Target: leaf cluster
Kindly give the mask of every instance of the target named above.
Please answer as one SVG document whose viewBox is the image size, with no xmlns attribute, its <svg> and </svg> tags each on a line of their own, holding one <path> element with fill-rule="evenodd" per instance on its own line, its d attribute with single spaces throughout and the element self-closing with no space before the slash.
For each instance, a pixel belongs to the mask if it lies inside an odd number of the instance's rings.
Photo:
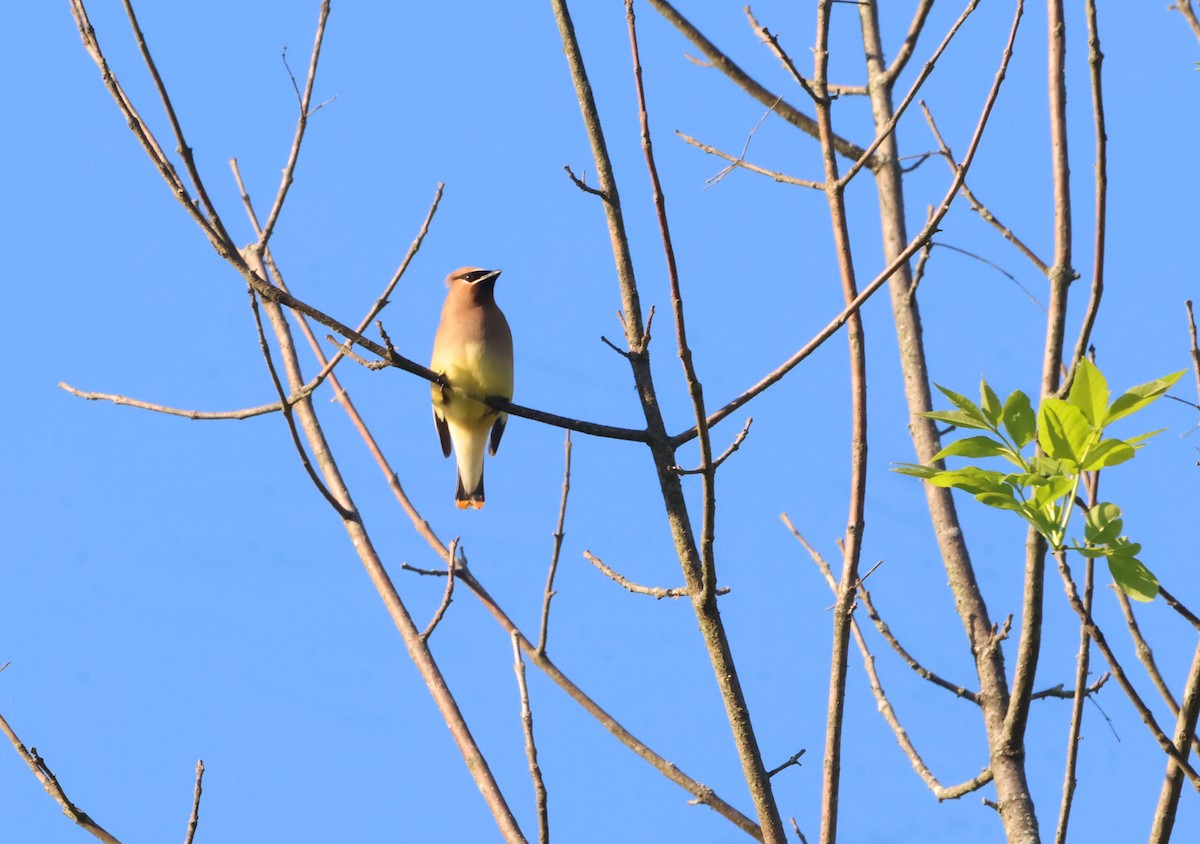
<svg viewBox="0 0 1200 844">
<path fill-rule="evenodd" d="M 988 432 L 953 441 L 934 456 L 934 465 L 899 464 L 894 471 L 919 477 L 936 486 L 962 489 L 987 506 L 1014 512 L 1035 528 L 1055 550 L 1064 550 L 1070 519 L 1078 501 L 1077 491 L 1084 474 L 1128 462 L 1155 431 L 1124 440 L 1105 436 L 1108 425 L 1141 410 L 1159 398 L 1184 374 L 1184 370 L 1134 387 L 1109 403 L 1109 388 L 1101 371 L 1091 361 L 1081 359 L 1066 399 L 1046 397 L 1035 412 L 1027 394 L 1014 390 L 1003 403 L 986 381 L 981 379 L 979 403 L 939 385 L 938 389 L 953 403 L 954 409 L 929 412 L 923 415 L 958 428 Z M 1113 503 L 1101 502 L 1086 510 L 1083 544 L 1073 540 L 1072 547 L 1084 556 L 1106 559 L 1115 582 L 1132 598 L 1148 602 L 1158 594 L 1158 581 L 1136 556 L 1142 548 L 1122 534 L 1121 510 Z M 948 470 L 941 461 L 948 457 L 979 459 L 999 457 L 1011 464 L 1009 471 L 995 471 L 972 464 Z M 1024 450 L 1036 443 L 1035 453 L 1027 457 Z"/>
</svg>

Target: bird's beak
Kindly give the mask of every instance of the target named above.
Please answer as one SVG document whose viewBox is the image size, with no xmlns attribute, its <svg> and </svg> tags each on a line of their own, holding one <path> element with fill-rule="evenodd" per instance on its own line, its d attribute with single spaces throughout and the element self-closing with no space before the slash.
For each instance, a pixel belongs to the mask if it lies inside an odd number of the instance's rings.
<svg viewBox="0 0 1200 844">
<path fill-rule="evenodd" d="M 494 281 L 498 279 L 502 272 L 502 270 L 497 269 L 495 270 L 491 270 L 488 275 L 481 279 L 480 281 L 484 282 L 489 281 Z"/>
</svg>

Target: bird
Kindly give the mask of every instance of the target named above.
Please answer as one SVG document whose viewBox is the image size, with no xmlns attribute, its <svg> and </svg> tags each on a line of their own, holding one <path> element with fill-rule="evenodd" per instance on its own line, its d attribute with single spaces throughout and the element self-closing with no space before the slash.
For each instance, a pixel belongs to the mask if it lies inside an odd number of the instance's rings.
<svg viewBox="0 0 1200 844">
<path fill-rule="evenodd" d="M 512 337 L 508 322 L 494 300 L 494 286 L 502 271 L 465 267 L 452 272 L 446 279 L 448 289 L 434 341 L 430 368 L 452 386 L 486 399 L 497 398 L 511 400 L 514 386 Z M 457 468 L 456 507 L 481 509 L 485 502 L 483 476 L 485 443 L 490 455 L 495 455 L 506 425 L 508 414 L 490 407 L 482 402 L 447 390 L 441 383 L 433 382 L 431 388 L 434 421 L 444 456 L 449 457 L 453 446 Z"/>
</svg>

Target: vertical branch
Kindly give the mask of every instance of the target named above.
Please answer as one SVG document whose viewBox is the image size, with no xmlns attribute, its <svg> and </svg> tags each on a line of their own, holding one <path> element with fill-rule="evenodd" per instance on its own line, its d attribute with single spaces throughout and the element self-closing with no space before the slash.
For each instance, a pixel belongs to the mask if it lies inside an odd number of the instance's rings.
<svg viewBox="0 0 1200 844">
<path fill-rule="evenodd" d="M 205 768 L 202 760 L 198 760 L 196 768 L 196 776 L 194 789 L 192 810 L 189 819 L 184 844 L 193 844 L 195 834 L 197 830 L 199 818 L 199 809 L 202 792 L 202 782 Z"/>
<path fill-rule="evenodd" d="M 1070 363 L 1070 376 L 1063 388 L 1068 388 L 1079 360 L 1086 354 L 1104 286 L 1104 278 L 1107 208 L 1107 140 L 1102 83 L 1102 65 L 1104 57 L 1100 47 L 1095 0 L 1089 0 L 1085 3 L 1089 40 L 1089 63 L 1096 145 L 1095 180 L 1096 223 L 1094 239 L 1093 276 L 1088 305 Z"/>
<path fill-rule="evenodd" d="M 550 604 L 555 594 L 553 587 L 562 544 L 564 537 L 564 525 L 567 502 L 570 486 L 571 454 L 572 447 L 569 429 L 565 435 L 564 477 L 556 530 L 553 536 L 554 544 L 544 594 L 537 652 L 541 655 L 545 654 L 547 641 Z"/>
<path fill-rule="evenodd" d="M 533 719 L 526 680 L 525 664 L 521 654 L 519 633 L 512 631 L 511 636 L 514 658 L 514 668 L 517 678 L 521 709 L 521 718 L 526 752 L 535 793 L 539 835 L 539 844 L 549 844 L 549 832 L 546 788 L 538 761 L 533 729 Z"/>
<path fill-rule="evenodd" d="M 994 776 L 1000 814 L 1010 842 L 1037 842 L 1038 824 L 1027 781 L 1023 743 L 1004 739 L 1004 718 L 1009 705 L 1009 690 L 1000 642 L 975 574 L 951 491 L 925 483 L 926 500 L 955 605 L 965 630 L 980 682 L 980 701 L 989 742 L 989 766 Z M 923 329 L 910 266 L 905 262 L 892 277 L 889 284 L 905 392 L 910 414 L 909 425 L 918 462 L 929 465 L 940 448 L 940 436 L 933 421 L 922 415 L 933 409 L 928 364 L 922 336 Z M 903 210 L 905 206 L 898 147 L 893 133 L 887 136 L 876 152 L 881 163 L 873 170 L 877 185 L 885 257 L 889 260 L 902 253 L 909 240 Z M 878 0 L 858 4 L 868 75 L 868 90 L 877 134 L 889 125 L 893 112 L 893 80 L 888 79 L 878 19 Z M 993 88 L 993 95 L 1004 78 L 1023 11 L 1023 0 L 1017 0 L 1011 30 Z"/>
<path fill-rule="evenodd" d="M 861 314 L 856 310 L 848 319 L 847 328 L 850 355 L 851 431 L 851 470 L 849 512 L 843 549 L 843 559 L 834 608 L 822 789 L 822 822 L 819 840 L 824 844 L 836 842 L 840 783 L 840 762 L 848 652 L 864 520 L 867 432 L 865 351 Z M 834 244 L 845 301 L 851 302 L 858 296 L 844 198 L 844 185 L 839 179 L 833 139 L 831 104 L 828 88 L 828 52 L 830 0 L 823 0 L 818 5 L 813 79 L 818 127 L 824 165 L 825 191 L 830 214 Z"/>
<path fill-rule="evenodd" d="M 1066 109 L 1067 94 L 1065 76 L 1066 51 L 1063 0 L 1047 0 L 1049 38 L 1048 59 L 1048 81 L 1054 214 L 1054 253 L 1051 267 L 1046 340 L 1042 373 L 1041 392 L 1044 397 L 1054 394 L 1060 385 L 1068 288 L 1075 275 L 1072 266 L 1072 216 Z"/>
<path fill-rule="evenodd" d="M 1077 784 L 1076 775 L 1079 745 L 1083 714 L 1083 706 L 1087 693 L 1087 680 L 1090 662 L 1090 637 L 1085 623 L 1081 620 L 1079 634 L 1080 638 L 1070 724 L 1068 734 L 1067 753 L 1059 817 L 1055 835 L 1055 844 L 1066 844 L 1068 827 L 1074 792 Z M 1094 590 L 1094 559 L 1085 557 L 1084 584 L 1082 604 L 1089 617 L 1092 609 Z M 1099 473 L 1092 473 L 1087 477 L 1088 506 L 1097 504 Z"/>
<path fill-rule="evenodd" d="M 260 248 L 266 246 L 272 235 L 292 181 L 308 119 L 311 113 L 310 108 L 317 67 L 323 40 L 324 31 L 330 11 L 330 0 L 323 0 L 320 11 L 309 68 L 303 93 L 299 95 L 299 114 L 289 157 L 284 167 L 280 186 L 259 236 Z"/>
<path fill-rule="evenodd" d="M 714 552 L 715 510 L 715 468 L 702 386 L 698 378 L 688 342 L 684 310 L 674 250 L 665 206 L 666 202 L 654 157 L 645 96 L 632 0 L 625 0 L 626 15 L 630 41 L 642 146 L 652 187 L 652 198 L 664 250 L 677 340 L 677 348 L 697 424 L 703 508 L 700 546 L 701 566 L 702 600 L 709 601 L 714 595 L 716 584 Z"/>
<path fill-rule="evenodd" d="M 644 330 L 631 253 L 621 211 L 617 187 L 592 92 L 566 0 L 550 0 L 595 161 L 600 196 L 603 200 L 620 288 L 629 361 L 647 425 L 647 438 L 663 498 L 667 520 L 702 636 L 726 712 L 744 776 L 756 808 L 765 842 L 784 842 L 785 833 L 762 758 L 726 631 L 717 606 L 715 591 L 705 588 L 704 557 L 697 543 L 676 466 L 674 449 L 664 424 L 651 373 L 647 334 Z"/>
<path fill-rule="evenodd" d="M 1049 274 L 1049 299 L 1041 385 L 1042 397 L 1053 395 L 1060 386 L 1069 285 L 1075 276 L 1072 266 L 1072 218 L 1066 114 L 1065 60 L 1066 56 L 1065 25 L 1062 0 L 1047 0 L 1049 33 L 1048 70 L 1053 195 L 1054 199 L 1054 253 Z M 1047 545 L 1043 537 L 1031 527 L 1027 530 L 1025 574 L 1021 624 L 1011 702 L 1005 721 L 1006 734 L 1010 742 L 1022 742 L 1040 652 Z"/>
</svg>

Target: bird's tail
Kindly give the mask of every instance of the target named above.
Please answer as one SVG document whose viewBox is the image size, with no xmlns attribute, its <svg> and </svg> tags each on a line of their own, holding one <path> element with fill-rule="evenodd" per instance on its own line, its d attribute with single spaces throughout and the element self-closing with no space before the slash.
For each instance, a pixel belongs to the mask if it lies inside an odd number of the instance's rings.
<svg viewBox="0 0 1200 844">
<path fill-rule="evenodd" d="M 476 487 L 473 491 L 468 492 L 464 487 L 461 473 L 458 473 L 455 501 L 456 505 L 460 510 L 469 508 L 482 509 L 485 502 L 482 472 Z"/>
</svg>

